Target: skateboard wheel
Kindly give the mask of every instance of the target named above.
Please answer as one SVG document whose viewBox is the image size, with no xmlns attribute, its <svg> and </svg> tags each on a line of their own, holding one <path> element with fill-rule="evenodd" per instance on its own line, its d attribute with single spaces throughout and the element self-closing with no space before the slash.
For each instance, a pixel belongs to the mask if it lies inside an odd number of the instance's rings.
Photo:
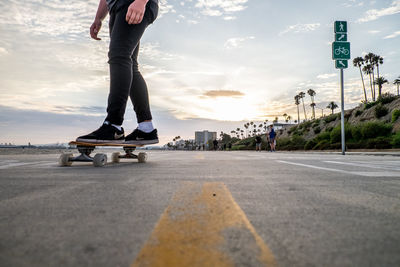
<svg viewBox="0 0 400 267">
<path fill-rule="evenodd" d="M 120 153 L 118 152 L 114 152 L 113 154 L 112 152 L 111 160 L 112 158 L 112 163 L 119 163 L 120 161 L 120 157 L 119 159 Z"/>
<path fill-rule="evenodd" d="M 72 161 L 69 160 L 73 157 L 73 154 L 71 153 L 62 153 L 59 158 L 59 166 L 63 167 L 66 166 L 70 166 L 72 165 Z"/>
<path fill-rule="evenodd" d="M 93 159 L 93 165 L 96 167 L 100 167 L 104 166 L 107 162 L 107 155 L 105 154 L 101 154 L 99 153 L 95 155 Z"/>
<path fill-rule="evenodd" d="M 147 153 L 143 152 L 140 152 L 138 155 L 138 162 L 141 163 L 145 163 L 147 160 Z"/>
</svg>

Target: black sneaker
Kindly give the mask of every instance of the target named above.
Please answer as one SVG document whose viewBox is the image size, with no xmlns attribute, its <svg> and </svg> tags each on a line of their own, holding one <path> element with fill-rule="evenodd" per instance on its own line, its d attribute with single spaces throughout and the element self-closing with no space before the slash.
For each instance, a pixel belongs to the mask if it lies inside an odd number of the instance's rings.
<svg viewBox="0 0 400 267">
<path fill-rule="evenodd" d="M 127 136 L 126 135 L 125 142 L 127 144 L 146 145 L 150 144 L 154 144 L 159 143 L 157 131 L 155 128 L 152 132 L 148 133 L 146 133 L 138 129 L 135 129 L 132 133 Z"/>
<path fill-rule="evenodd" d="M 121 131 L 119 130 L 115 127 L 111 125 L 104 123 L 100 128 L 93 132 L 87 135 L 81 136 L 76 139 L 77 142 L 99 143 L 116 143 L 123 142 L 124 140 L 124 131 L 122 127 L 121 126 Z"/>
</svg>

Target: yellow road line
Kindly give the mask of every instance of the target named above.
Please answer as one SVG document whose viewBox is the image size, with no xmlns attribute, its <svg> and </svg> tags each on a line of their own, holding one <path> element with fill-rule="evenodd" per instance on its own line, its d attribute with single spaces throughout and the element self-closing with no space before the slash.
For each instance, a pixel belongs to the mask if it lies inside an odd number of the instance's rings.
<svg viewBox="0 0 400 267">
<path fill-rule="evenodd" d="M 250 223 L 244 213 L 234 200 L 226 186 L 222 183 L 206 183 L 202 185 L 197 183 L 185 183 L 182 187 L 174 196 L 171 202 L 162 215 L 151 236 L 138 255 L 132 266 L 233 266 L 238 266 L 246 264 L 250 266 L 277 266 L 273 256 L 269 249 Z"/>
</svg>

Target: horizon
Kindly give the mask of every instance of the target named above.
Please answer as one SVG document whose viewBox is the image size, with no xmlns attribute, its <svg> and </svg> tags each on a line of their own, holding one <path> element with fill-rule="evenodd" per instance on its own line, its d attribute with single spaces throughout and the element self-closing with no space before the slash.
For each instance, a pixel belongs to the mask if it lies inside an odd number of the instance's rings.
<svg viewBox="0 0 400 267">
<path fill-rule="evenodd" d="M 331 44 L 334 40 L 333 23 L 337 20 L 346 20 L 348 24 L 348 40 L 351 44 L 351 59 L 372 52 L 384 57 L 384 64 L 380 66 L 380 72 L 390 83 L 383 86 L 383 92 L 395 93 L 397 89 L 392 80 L 399 77 L 400 41 L 400 0 L 367 1 L 355 0 L 335 0 L 328 3 L 315 0 L 299 3 L 280 3 L 262 0 L 233 0 L 228 3 L 217 0 L 201 0 L 181 1 L 161 0 L 159 18 L 146 31 L 141 42 L 139 58 L 140 69 L 148 85 L 154 124 L 160 135 L 160 147 L 178 135 L 185 139 L 193 139 L 195 131 L 205 130 L 229 133 L 249 121 L 271 121 L 277 116 L 281 117 L 285 113 L 297 120 L 297 111 L 293 97 L 301 91 L 306 92 L 311 88 L 316 91 L 317 117 L 321 116 L 321 107 L 327 116 L 330 112 L 326 107 L 332 100 L 340 105 L 339 73 L 331 57 Z M 41 144 L 61 142 L 65 143 L 98 128 L 104 120 L 109 80 L 107 60 L 108 42 L 108 16 L 99 35 L 102 41 L 90 40 L 89 29 L 96 13 L 98 1 L 59 0 L 45 3 L 37 0 L 28 0 L 23 6 L 7 0 L 0 4 L 3 11 L 0 15 L 0 96 L 2 100 L 0 107 L 0 143 Z M 350 109 L 360 104 L 363 99 L 362 85 L 359 71 L 349 60 L 349 69 L 344 70 L 345 86 L 345 109 Z M 136 118 L 129 100 L 124 125 L 127 135 L 135 128 Z M 311 116 L 310 97 L 306 94 L 307 114 Z M 368 93 L 368 78 L 364 77 Z"/>
</svg>

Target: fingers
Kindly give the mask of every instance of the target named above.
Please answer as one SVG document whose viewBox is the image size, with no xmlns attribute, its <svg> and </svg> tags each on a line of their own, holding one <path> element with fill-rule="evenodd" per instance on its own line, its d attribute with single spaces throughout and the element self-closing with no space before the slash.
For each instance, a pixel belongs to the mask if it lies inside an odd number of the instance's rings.
<svg viewBox="0 0 400 267">
<path fill-rule="evenodd" d="M 141 23 L 143 19 L 144 13 L 137 10 L 136 10 L 129 8 L 126 16 L 126 20 L 128 24 L 137 24 Z"/>
<path fill-rule="evenodd" d="M 102 39 L 97 37 L 97 36 L 100 29 L 101 25 L 99 25 L 95 23 L 93 23 L 90 28 L 90 32 L 91 38 L 95 39 L 96 40 L 100 40 Z"/>
</svg>

